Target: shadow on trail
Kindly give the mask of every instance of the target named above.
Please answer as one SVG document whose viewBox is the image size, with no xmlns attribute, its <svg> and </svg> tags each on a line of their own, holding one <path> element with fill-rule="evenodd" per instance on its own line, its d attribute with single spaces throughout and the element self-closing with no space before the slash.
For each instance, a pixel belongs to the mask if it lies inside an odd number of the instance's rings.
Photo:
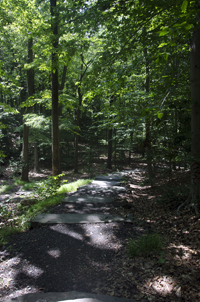
<svg viewBox="0 0 200 302">
<path fill-rule="evenodd" d="M 15 258 L 15 262 L 11 266 L 12 273 L 11 277 L 10 290 L 7 297 L 18 291 L 26 288 L 26 292 L 64 292 L 73 290 L 92 293 L 98 286 L 107 287 L 106 279 L 112 276 L 112 268 L 110 264 L 124 245 L 128 237 L 136 235 L 136 231 L 131 223 L 101 223 L 97 224 L 68 225 L 60 224 L 47 226 L 31 230 L 15 236 L 10 244 L 10 251 L 7 259 Z"/>
</svg>

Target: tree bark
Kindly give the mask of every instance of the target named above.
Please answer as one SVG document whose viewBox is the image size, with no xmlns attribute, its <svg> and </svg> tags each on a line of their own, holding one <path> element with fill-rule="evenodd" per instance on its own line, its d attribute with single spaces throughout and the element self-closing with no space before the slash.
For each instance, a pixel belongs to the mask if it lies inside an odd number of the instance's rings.
<svg viewBox="0 0 200 302">
<path fill-rule="evenodd" d="M 80 115 L 81 111 L 82 99 L 81 87 L 79 85 L 78 90 L 78 98 L 79 100 L 77 112 L 76 119 L 77 133 L 75 133 L 75 135 L 74 140 L 75 138 L 74 145 L 75 150 L 74 153 L 74 157 L 75 155 L 74 162 L 74 172 L 77 173 L 78 173 L 78 146 L 79 142 L 80 128 Z"/>
<path fill-rule="evenodd" d="M 58 36 L 58 16 L 56 10 L 57 6 L 56 5 L 57 0 L 50 0 L 50 4 L 52 21 L 51 26 L 53 34 L 53 40 L 52 44 L 53 48 L 52 53 L 52 104 L 52 175 L 55 176 L 61 173 L 60 162 L 59 138 L 59 100 L 58 93 L 59 89 L 58 78 L 58 45 L 59 41 Z"/>
<path fill-rule="evenodd" d="M 150 122 L 150 118 L 148 117 L 147 116 L 145 126 L 146 124 L 146 134 L 145 143 L 147 159 L 147 166 L 149 178 L 150 185 L 153 186 L 153 174 L 152 163 L 152 159 L 151 140 L 151 133 Z M 145 91 L 148 95 L 150 89 L 149 72 L 149 61 L 148 56 L 147 49 L 145 46 L 144 50 L 143 50 L 146 62 L 145 63 L 145 71 L 146 75 L 145 82 Z"/>
<path fill-rule="evenodd" d="M 111 128 L 109 129 L 108 130 L 108 152 L 107 167 L 108 169 L 112 169 L 112 139 L 113 129 Z M 111 96 L 110 102 L 110 106 L 111 106 L 114 100 L 114 96 Z"/>
<path fill-rule="evenodd" d="M 24 181 L 29 181 L 28 177 L 29 169 L 29 158 L 28 154 L 29 140 L 28 142 L 29 134 L 29 128 L 24 122 L 23 127 L 23 135 L 22 154 L 22 174 L 21 179 Z M 27 81 L 28 93 L 28 97 L 30 97 L 34 95 L 34 70 L 35 69 L 31 68 L 27 70 Z M 31 36 L 28 40 L 28 58 L 27 62 L 30 63 L 34 62 L 33 61 L 33 49 L 32 51 L 33 44 L 33 40 Z M 30 113 L 32 109 L 28 108 L 26 109 L 26 113 Z"/>
<path fill-rule="evenodd" d="M 200 28 L 198 23 L 196 31 L 194 32 L 190 55 L 190 64 L 191 86 L 191 96 L 192 100 L 191 119 L 191 153 L 192 157 L 191 170 L 191 193 L 192 201 L 200 203 Z M 200 24 L 200 13 L 198 13 L 197 20 Z M 200 8 L 200 1 L 199 3 L 198 3 Z"/>
<path fill-rule="evenodd" d="M 61 82 L 61 84 L 59 88 L 60 91 L 62 92 L 64 88 L 65 80 L 66 80 L 67 68 L 69 66 L 65 65 L 64 64 L 63 70 Z"/>
<path fill-rule="evenodd" d="M 83 54 L 80 55 L 82 63 L 80 69 L 79 83 L 78 90 L 78 106 L 77 110 L 76 119 L 77 133 L 75 133 L 74 140 L 74 149 L 75 147 L 74 156 L 74 172 L 77 173 L 78 173 L 78 151 L 79 145 L 80 127 L 80 122 L 81 112 L 82 100 L 81 83 L 84 76 L 86 72 L 88 67 L 84 62 L 84 58 Z M 83 64 L 87 66 L 86 67 L 83 72 Z"/>
<path fill-rule="evenodd" d="M 112 169 L 112 131 L 113 133 L 112 129 L 109 129 L 108 132 L 108 152 L 107 167 L 108 169 Z"/>
<path fill-rule="evenodd" d="M 129 152 L 129 156 L 128 161 L 129 167 L 131 164 L 131 159 L 132 149 L 133 135 L 133 131 L 131 131 L 130 138 Z"/>
<path fill-rule="evenodd" d="M 23 135 L 22 152 L 22 173 L 21 180 L 24 181 L 29 181 L 28 175 L 29 171 L 29 162 L 28 149 L 29 141 L 28 143 L 29 132 L 29 128 L 24 122 L 23 129 Z"/>
<path fill-rule="evenodd" d="M 37 140 L 34 144 L 34 172 L 39 172 L 40 171 L 39 167 L 38 152 L 38 145 Z"/>
<path fill-rule="evenodd" d="M 146 134 L 145 143 L 147 159 L 147 167 L 149 179 L 150 185 L 153 186 L 153 174 L 152 163 L 152 159 L 151 142 L 151 135 L 150 120 L 148 119 L 145 124 L 146 128 Z"/>
</svg>

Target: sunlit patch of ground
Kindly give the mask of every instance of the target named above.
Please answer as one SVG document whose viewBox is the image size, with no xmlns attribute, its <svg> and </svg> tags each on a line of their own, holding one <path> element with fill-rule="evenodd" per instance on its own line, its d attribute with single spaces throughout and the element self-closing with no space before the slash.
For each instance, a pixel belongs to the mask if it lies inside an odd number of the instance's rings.
<svg viewBox="0 0 200 302">
<path fill-rule="evenodd" d="M 0 269 L 0 299 L 3 293 L 4 298 L 12 298 L 17 297 L 23 294 L 33 293 L 38 291 L 39 290 L 35 288 L 30 285 L 25 285 L 23 289 L 18 289 L 16 286 L 15 282 L 17 275 L 22 274 L 20 275 L 25 275 L 31 278 L 37 278 L 44 273 L 43 272 L 40 268 L 39 268 L 35 266 L 30 263 L 26 259 L 22 259 L 19 257 L 14 257 L 7 260 L 1 262 Z"/>
<path fill-rule="evenodd" d="M 165 297 L 174 293 L 177 297 L 181 297 L 181 288 L 174 279 L 170 276 L 165 275 L 163 276 L 157 276 L 151 279 L 147 280 L 146 284 L 144 286 L 150 290 L 150 288 L 155 295 L 159 295 Z"/>
</svg>

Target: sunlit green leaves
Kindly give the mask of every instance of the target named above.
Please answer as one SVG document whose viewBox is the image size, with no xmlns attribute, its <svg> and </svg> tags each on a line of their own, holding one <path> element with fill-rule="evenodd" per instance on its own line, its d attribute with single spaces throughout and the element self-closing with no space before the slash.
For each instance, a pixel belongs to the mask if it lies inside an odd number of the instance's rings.
<svg viewBox="0 0 200 302">
<path fill-rule="evenodd" d="M 168 45 L 168 43 L 162 42 L 158 47 L 160 48 L 164 46 Z"/>
<path fill-rule="evenodd" d="M 24 115 L 24 120 L 27 126 L 29 126 L 34 129 L 42 130 L 49 129 L 50 123 L 50 119 L 45 117 L 44 115 L 40 115 L 32 113 L 31 114 L 29 113 Z"/>
<path fill-rule="evenodd" d="M 159 33 L 159 36 L 164 36 L 168 34 L 169 32 L 169 28 L 168 27 L 164 27 Z"/>
<path fill-rule="evenodd" d="M 163 116 L 163 112 L 158 112 L 157 115 L 160 120 Z"/>
<path fill-rule="evenodd" d="M 184 14 L 186 12 L 188 4 L 188 1 L 186 0 L 184 0 L 181 7 L 181 10 Z"/>
<path fill-rule="evenodd" d="M 9 105 L 4 103 L 0 103 L 0 108 L 4 108 L 3 109 L 4 114 L 6 112 L 14 114 L 18 114 L 20 112 L 15 108 L 13 108 Z"/>
</svg>

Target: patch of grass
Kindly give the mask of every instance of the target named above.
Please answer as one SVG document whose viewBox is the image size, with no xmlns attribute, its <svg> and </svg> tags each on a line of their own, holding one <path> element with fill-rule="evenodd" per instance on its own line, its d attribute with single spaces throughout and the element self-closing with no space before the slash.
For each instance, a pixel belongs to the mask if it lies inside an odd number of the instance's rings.
<svg viewBox="0 0 200 302">
<path fill-rule="evenodd" d="M 129 241 L 128 248 L 128 255 L 131 257 L 143 256 L 146 257 L 153 254 L 157 254 L 161 252 L 163 247 L 164 247 L 164 242 L 162 238 L 157 234 L 156 233 L 154 234 L 144 235 L 140 237 L 136 238 L 136 240 L 135 241 L 132 237 Z"/>
<path fill-rule="evenodd" d="M 33 181 L 26 183 L 23 185 L 23 190 L 29 190 L 27 191 L 31 190 L 30 191 L 34 189 L 37 184 L 37 182 Z"/>
<path fill-rule="evenodd" d="M 9 237 L 14 234 L 25 231 L 30 228 L 30 220 L 35 216 L 40 213 L 45 212 L 48 208 L 48 207 L 61 203 L 61 201 L 64 197 L 64 195 L 62 194 L 58 194 L 51 197 L 41 200 L 39 200 L 36 204 L 32 205 L 22 206 L 24 205 L 18 205 L 17 207 L 17 211 L 16 211 L 12 213 L 12 218 L 9 214 L 11 213 L 6 211 L 1 211 L 2 217 L 5 222 L 5 224 L 0 230 L 0 246 L 5 244 L 9 241 Z M 9 222 L 5 220 L 9 218 Z"/>
<path fill-rule="evenodd" d="M 8 243 L 10 236 L 11 236 L 17 233 L 22 231 L 22 228 L 21 227 L 11 226 L 4 226 L 4 227 L 0 229 L 0 246 L 4 245 L 4 244 Z"/>
<path fill-rule="evenodd" d="M 76 191 L 78 187 L 89 184 L 90 182 L 91 184 L 92 179 L 80 179 L 76 181 L 68 184 L 62 184 L 58 190 L 57 189 L 58 194 L 63 194 L 68 192 L 72 192 Z"/>
<path fill-rule="evenodd" d="M 33 190 L 37 183 L 38 182 L 32 181 L 28 182 L 22 181 L 22 180 L 18 178 L 14 178 L 14 180 L 13 184 L 9 184 L 5 181 L 0 187 L 0 194 L 7 193 L 9 193 L 14 187 L 15 186 L 22 186 L 22 190 L 26 190 L 30 191 Z"/>
<path fill-rule="evenodd" d="M 17 204 L 15 211 L 10 212 L 7 208 L 0 207 L 0 215 L 4 222 L 4 226 L 0 230 L 0 245 L 6 244 L 8 241 L 10 236 L 19 232 L 26 231 L 30 226 L 30 220 L 35 216 L 40 213 L 45 212 L 51 206 L 61 203 L 61 200 L 65 197 L 64 193 L 69 192 L 76 191 L 78 187 L 89 184 L 93 180 L 89 179 L 81 179 L 76 181 L 69 184 L 62 184 L 59 188 L 59 184 L 54 177 L 50 177 L 45 180 L 38 182 L 32 182 L 30 187 L 25 186 L 25 188 L 39 188 L 34 191 L 35 195 L 40 194 L 37 199 L 36 203 L 31 205 L 27 205 Z M 19 181 L 16 183 L 23 185 L 23 181 Z M 25 182 L 24 186 L 30 184 Z"/>
<path fill-rule="evenodd" d="M 14 185 L 18 185 L 22 186 L 26 184 L 28 182 L 23 181 L 19 178 L 14 178 Z"/>
<path fill-rule="evenodd" d="M 20 179 L 19 178 L 15 178 L 14 181 L 14 185 L 17 185 L 22 186 L 23 191 L 24 190 L 30 190 L 34 189 L 34 188 L 37 184 L 37 182 L 35 181 L 31 181 L 27 182 L 23 181 Z"/>
<path fill-rule="evenodd" d="M 23 230 L 25 230 L 29 228 L 30 226 L 30 220 L 35 216 L 40 213 L 44 212 L 51 206 L 61 203 L 61 201 L 64 197 L 64 195 L 54 195 L 54 196 L 41 200 L 37 203 L 33 205 L 26 206 L 25 212 L 24 210 L 22 214 L 18 217 L 18 224 L 22 226 Z"/>
<path fill-rule="evenodd" d="M 0 187 L 0 194 L 7 193 L 9 193 L 13 188 L 13 186 L 11 185 L 5 184 L 1 186 Z"/>
</svg>

